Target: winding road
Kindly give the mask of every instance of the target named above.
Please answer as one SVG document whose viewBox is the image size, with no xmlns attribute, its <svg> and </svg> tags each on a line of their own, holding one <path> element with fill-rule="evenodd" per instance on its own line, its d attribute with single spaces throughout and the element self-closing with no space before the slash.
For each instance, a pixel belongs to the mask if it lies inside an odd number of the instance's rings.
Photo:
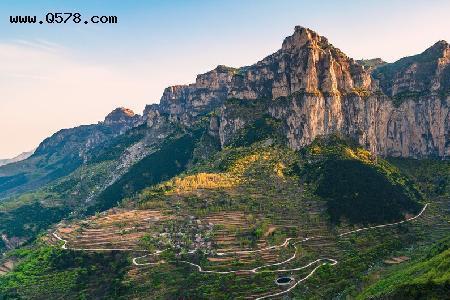
<svg viewBox="0 0 450 300">
<path fill-rule="evenodd" d="M 272 273 L 293 272 L 305 269 L 319 263 L 308 275 L 298 280 L 286 290 L 254 299 L 259 300 L 280 296 L 289 292 L 295 288 L 300 283 L 306 280 L 314 274 L 320 267 L 328 264 L 334 266 L 339 262 L 335 259 L 331 258 L 320 258 L 303 266 L 289 269 L 282 269 L 268 270 L 262 271 Z M 297 244 L 303 243 L 313 239 L 318 239 L 323 237 L 317 236 L 302 239 L 293 243 L 295 251 L 291 257 L 283 261 L 276 263 L 263 265 L 252 269 L 222 271 L 204 270 L 200 265 L 187 261 L 177 261 L 195 267 L 200 273 L 219 274 L 246 273 L 252 273 L 256 274 L 262 272 L 261 269 L 270 267 L 283 265 L 295 259 L 297 255 Z M 338 237 L 346 236 L 355 233 L 368 230 L 398 225 L 404 223 L 412 221 L 420 217 L 425 211 L 429 205 L 428 202 L 416 216 L 397 222 L 361 228 L 339 234 Z M 66 250 L 85 251 L 117 251 L 140 252 L 150 252 L 147 250 L 139 250 L 124 248 L 114 249 L 116 248 L 105 248 L 95 249 L 91 248 L 87 249 L 79 248 L 68 248 L 67 243 L 68 241 L 60 237 L 56 232 L 52 232 L 54 237 L 63 243 L 61 248 Z M 218 256 L 224 256 L 238 254 L 248 254 L 266 251 L 288 247 L 295 238 L 288 238 L 281 244 L 261 249 L 253 250 L 239 251 L 224 253 L 217 253 Z M 139 263 L 138 260 L 149 256 L 157 256 L 166 250 L 157 250 L 156 252 L 133 258 L 132 263 L 137 266 L 155 265 L 162 262 L 148 263 Z M 191 254 L 195 252 L 195 249 L 188 252 Z"/>
</svg>

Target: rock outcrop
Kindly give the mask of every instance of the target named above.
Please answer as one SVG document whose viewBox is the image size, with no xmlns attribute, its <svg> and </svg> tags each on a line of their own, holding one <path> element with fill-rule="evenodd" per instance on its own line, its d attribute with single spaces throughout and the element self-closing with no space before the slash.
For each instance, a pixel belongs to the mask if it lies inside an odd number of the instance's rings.
<svg viewBox="0 0 450 300">
<path fill-rule="evenodd" d="M 189 126 L 199 117 L 221 107 L 228 98 L 272 100 L 266 112 L 285 123 L 285 132 L 289 145 L 295 150 L 311 143 L 315 137 L 337 132 L 352 137 L 377 154 L 387 156 L 420 157 L 435 156 L 443 158 L 450 156 L 450 117 L 449 113 L 450 99 L 450 71 L 448 42 L 440 41 L 421 54 L 402 59 L 390 65 L 376 58 L 369 67 L 364 61 L 356 62 L 329 43 L 327 39 L 309 29 L 297 26 L 293 35 L 285 39 L 280 50 L 251 66 L 237 69 L 221 66 L 209 72 L 198 76 L 196 82 L 189 85 L 168 87 L 164 92 L 158 110 L 172 121 Z M 226 110 L 222 106 L 219 130 L 221 145 L 226 145 L 234 133 L 245 125 L 244 118 L 238 116 L 234 119 L 227 117 Z"/>
<path fill-rule="evenodd" d="M 133 127 L 137 126 L 141 122 L 142 118 L 141 116 L 134 113 L 131 109 L 121 107 L 117 108 L 107 115 L 103 123 L 105 125 L 117 128 L 122 133 Z"/>
<path fill-rule="evenodd" d="M 171 121 L 177 121 L 186 124 L 192 122 L 194 118 L 219 106 L 223 103 L 224 99 L 228 98 L 229 87 L 233 85 L 232 81 L 236 73 L 236 69 L 231 68 L 224 66 L 218 66 L 217 68 L 207 73 L 203 74 L 197 76 L 196 83 L 188 85 L 174 86 L 166 88 L 161 99 L 160 104 L 161 111 L 168 114 Z"/>
</svg>

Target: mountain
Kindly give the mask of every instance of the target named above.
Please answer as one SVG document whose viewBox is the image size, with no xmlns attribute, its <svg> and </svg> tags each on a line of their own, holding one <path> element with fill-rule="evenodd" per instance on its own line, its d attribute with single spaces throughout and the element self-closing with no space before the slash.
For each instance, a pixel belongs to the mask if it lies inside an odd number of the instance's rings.
<svg viewBox="0 0 450 300">
<path fill-rule="evenodd" d="M 391 64 L 382 65 L 373 72 L 373 76 L 377 79 L 382 90 L 385 94 L 391 97 L 416 98 L 441 94 L 448 95 L 450 88 L 450 45 L 445 41 L 439 41 L 420 54 L 403 58 Z"/>
<path fill-rule="evenodd" d="M 0 159 L 0 166 L 1 166 L 12 163 L 17 162 L 24 160 L 28 158 L 33 154 L 35 150 L 31 151 L 22 153 L 13 158 L 9 159 Z"/>
<path fill-rule="evenodd" d="M 226 146 L 237 131 L 255 120 L 253 114 L 239 114 L 239 110 L 225 103 L 229 99 L 247 100 L 261 110 L 259 114 L 266 114 L 282 122 L 283 134 L 291 148 L 297 150 L 311 143 L 316 137 L 338 133 L 350 137 L 377 155 L 415 158 L 428 157 L 446 158 L 450 155 L 449 136 L 450 129 L 449 100 L 450 71 L 448 42 L 440 41 L 419 55 L 408 57 L 391 64 L 383 64 L 376 59 L 377 68 L 366 67 L 347 56 L 321 36 L 309 29 L 297 26 L 293 35 L 285 39 L 280 50 L 251 66 L 236 68 L 221 66 L 207 73 L 198 75 L 194 84 L 166 87 L 159 104 L 148 105 L 142 118 L 123 107 L 114 111 L 98 124 L 63 130 L 44 141 L 30 159 L 0 167 L 0 198 L 32 189 L 72 172 L 87 159 L 86 153 L 120 135 L 141 122 L 146 122 L 149 136 L 166 135 L 172 127 L 171 123 L 190 128 L 202 118 L 208 118 L 208 114 L 215 112 L 210 121 L 220 140 L 221 147 Z"/>
<path fill-rule="evenodd" d="M 409 157 L 446 157 L 450 156 L 449 139 L 449 84 L 450 80 L 449 45 L 442 41 L 437 43 L 419 55 L 403 59 L 391 64 L 386 64 L 374 69 L 364 67 L 347 56 L 314 31 L 298 26 L 292 36 L 286 38 L 280 50 L 251 66 L 236 69 L 222 66 L 198 76 L 195 83 L 189 85 L 173 86 L 166 89 L 156 110 L 168 114 L 170 119 L 187 125 L 199 116 L 220 107 L 218 124 L 222 147 L 226 144 L 231 134 L 246 124 L 242 116 L 232 119 L 226 117 L 227 107 L 223 106 L 225 99 L 234 98 L 252 100 L 271 100 L 265 112 L 283 122 L 289 146 L 294 149 L 299 149 L 311 143 L 317 136 L 338 133 L 352 137 L 377 155 Z"/>
<path fill-rule="evenodd" d="M 85 299 L 261 299 L 281 295 L 310 299 L 352 298 L 376 294 L 385 284 L 376 285 L 381 275 L 426 251 L 449 233 L 450 150 L 449 135 L 449 45 L 442 40 L 420 54 L 388 64 L 378 59 L 355 61 L 312 30 L 297 26 L 293 34 L 285 39 L 280 50 L 250 66 L 233 68 L 220 65 L 212 71 L 197 76 L 195 83 L 165 88 L 159 104 L 146 105 L 142 117 L 125 108 L 114 109 L 102 122 L 59 131 L 41 143 L 33 155 L 25 160 L 0 167 L 0 268 L 0 299 Z M 424 263 L 431 274 L 445 255 Z M 393 287 L 395 297 L 402 293 L 400 285 Z M 289 286 L 277 285 L 278 280 L 289 280 Z M 446 278 L 446 270 L 435 277 Z"/>
<path fill-rule="evenodd" d="M 448 293 L 450 289 L 450 280 L 448 272 L 450 268 L 450 239 L 446 238 L 428 248 L 426 254 L 408 265 L 395 269 L 383 279 L 369 287 L 360 295 L 359 299 L 443 299 L 448 298 Z"/>
<path fill-rule="evenodd" d="M 87 158 L 87 154 L 94 149 L 106 144 L 113 138 L 123 133 L 141 122 L 141 117 L 129 110 L 124 108 L 118 108 L 109 114 L 104 121 L 97 124 L 80 126 L 74 128 L 61 130 L 43 141 L 29 158 L 0 167 L 0 199 L 22 192 L 36 188 L 54 180 L 69 174 L 78 168 Z"/>
</svg>

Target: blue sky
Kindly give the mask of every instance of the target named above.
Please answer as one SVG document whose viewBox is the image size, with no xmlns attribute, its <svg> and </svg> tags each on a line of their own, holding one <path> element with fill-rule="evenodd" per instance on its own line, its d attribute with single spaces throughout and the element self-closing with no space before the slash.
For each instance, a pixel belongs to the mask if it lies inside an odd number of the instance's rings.
<svg viewBox="0 0 450 300">
<path fill-rule="evenodd" d="M 146 104 L 158 102 L 164 88 L 169 85 L 194 82 L 196 74 L 205 72 L 220 64 L 238 67 L 256 62 L 279 48 L 284 37 L 292 34 L 295 24 L 308 27 L 327 37 L 331 43 L 355 59 L 378 57 L 392 61 L 404 56 L 419 53 L 440 39 L 450 40 L 450 2 L 441 0 L 428 1 L 400 0 L 357 1 L 230 0 L 216 1 L 113 1 L 32 1 L 2 0 L 0 4 L 0 129 L 0 159 L 35 147 L 44 138 L 61 128 L 97 122 L 116 106 L 127 106 L 140 113 Z M 42 19 L 47 12 L 79 12 L 85 17 L 95 15 L 117 15 L 119 24 L 45 24 L 39 25 L 9 24 L 9 15 L 36 15 Z"/>
</svg>

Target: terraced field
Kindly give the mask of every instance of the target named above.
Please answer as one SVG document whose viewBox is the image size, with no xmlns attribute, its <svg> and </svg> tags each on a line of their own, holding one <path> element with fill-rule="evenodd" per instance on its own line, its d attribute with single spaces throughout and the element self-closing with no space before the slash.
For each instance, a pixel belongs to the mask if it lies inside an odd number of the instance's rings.
<svg viewBox="0 0 450 300">
<path fill-rule="evenodd" d="M 293 230 L 294 224 L 284 220 L 283 224 L 271 224 L 253 244 L 243 243 L 242 237 L 255 221 L 260 223 L 265 219 L 260 216 L 249 218 L 244 212 L 222 212 L 212 213 L 202 218 L 196 218 L 192 216 L 177 216 L 168 211 L 146 210 L 115 210 L 87 220 L 82 223 L 58 227 L 54 235 L 49 236 L 48 241 L 55 244 L 64 240 L 68 249 L 89 251 L 129 251 L 134 257 L 141 256 L 128 272 L 128 279 L 134 283 L 145 284 L 145 280 L 159 268 L 187 268 L 194 272 L 205 273 L 206 276 L 226 276 L 231 274 L 238 277 L 240 283 L 249 282 L 233 292 L 235 298 L 250 299 L 263 299 L 281 296 L 312 276 L 324 264 L 333 265 L 345 257 L 345 250 L 341 248 L 344 241 L 354 239 L 354 235 L 363 235 L 369 231 L 379 231 L 390 232 L 394 235 L 399 235 L 403 224 L 407 224 L 410 234 L 423 234 L 431 225 L 434 229 L 432 239 L 437 239 L 444 235 L 450 228 L 448 221 L 438 213 L 445 209 L 445 201 L 432 203 L 429 209 L 416 217 L 410 216 L 411 221 L 385 227 L 373 226 L 364 230 L 358 229 L 337 233 L 327 229 L 325 223 L 320 227 L 301 230 Z M 192 250 L 177 260 L 169 263 L 157 255 L 150 255 L 149 250 L 142 247 L 140 240 L 147 234 L 164 228 L 168 221 L 187 219 L 198 229 L 207 225 L 214 228 L 211 240 L 213 251 L 203 261 L 197 261 Z M 277 243 L 272 239 L 276 232 L 285 234 L 299 232 L 298 236 L 290 236 L 281 243 Z M 280 275 L 293 277 L 293 281 L 286 286 L 277 286 L 274 281 Z M 386 265 L 402 263 L 408 257 L 400 256 L 384 260 Z M 260 272 L 264 272 L 264 285 L 255 288 L 253 283 L 262 281 L 258 277 Z"/>
<path fill-rule="evenodd" d="M 259 154 L 246 155 L 226 163 L 227 167 L 208 166 L 214 173 L 185 174 L 162 184 L 148 188 L 121 209 L 113 209 L 80 222 L 59 225 L 55 232 L 49 232 L 48 241 L 52 244 L 79 251 L 121 251 L 129 253 L 129 264 L 123 284 L 128 287 L 127 294 L 137 299 L 177 298 L 182 299 L 209 299 L 261 299 L 282 297 L 287 293 L 306 298 L 331 298 L 343 285 L 342 277 L 347 285 L 355 285 L 354 271 L 371 277 L 391 266 L 401 264 L 408 258 L 413 258 L 421 245 L 428 245 L 445 236 L 450 231 L 448 199 L 443 197 L 433 201 L 419 213 L 411 213 L 403 216 L 407 221 L 400 220 L 369 225 L 352 225 L 345 220 L 338 224 L 331 223 L 326 201 L 315 194 L 315 184 L 299 178 L 295 172 L 285 167 L 293 163 L 291 153 L 273 149 Z M 289 284 L 280 287 L 275 282 L 281 275 L 294 278 Z"/>
<path fill-rule="evenodd" d="M 0 276 L 5 274 L 11 271 L 13 268 L 16 262 L 14 260 L 10 259 L 5 259 L 0 265 Z"/>
<path fill-rule="evenodd" d="M 67 241 L 66 247 L 72 249 L 95 250 L 97 251 L 114 249 L 116 250 L 145 251 L 139 244 L 139 242 L 146 232 L 153 230 L 167 220 L 173 219 L 173 217 L 160 211 L 140 210 L 123 210 L 115 209 L 106 214 L 89 218 L 84 221 L 67 226 L 59 226 L 55 233 L 59 237 Z M 53 234 L 49 236 L 49 242 L 54 243 L 61 242 Z"/>
</svg>

